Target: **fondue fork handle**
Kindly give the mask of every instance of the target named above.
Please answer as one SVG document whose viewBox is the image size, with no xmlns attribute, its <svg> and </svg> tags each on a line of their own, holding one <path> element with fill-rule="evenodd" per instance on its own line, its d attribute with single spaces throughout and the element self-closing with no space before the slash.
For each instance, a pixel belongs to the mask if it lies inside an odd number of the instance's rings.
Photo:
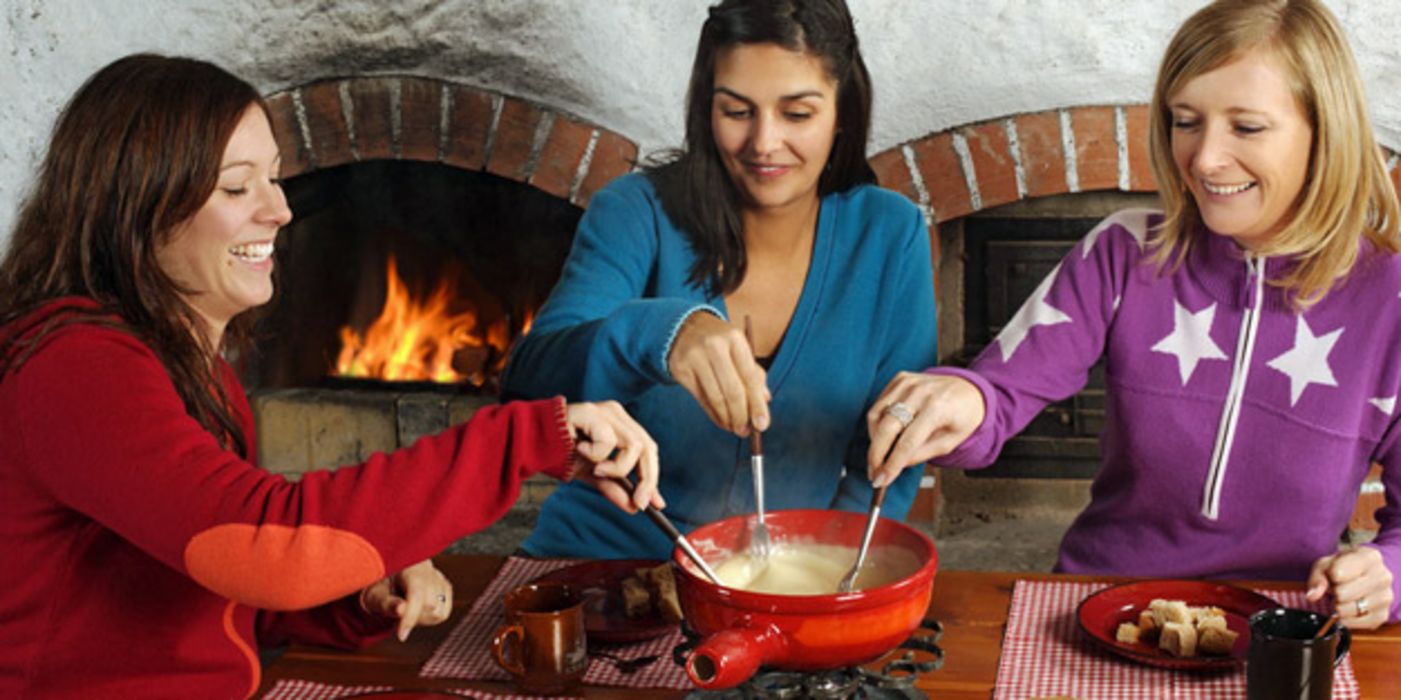
<svg viewBox="0 0 1401 700">
<path fill-rule="evenodd" d="M 749 438 L 751 454 L 751 468 L 756 507 L 756 524 L 752 529 L 749 550 L 751 557 L 762 561 L 767 559 L 770 551 L 770 537 L 766 523 L 764 495 L 764 460 L 762 444 L 762 432 L 751 425 L 751 429 Z M 751 317 L 747 315 L 744 318 L 744 331 L 747 344 L 753 349 L 753 333 Z"/>
<path fill-rule="evenodd" d="M 717 585 L 724 585 L 717 575 L 699 554 L 685 537 L 669 520 L 666 516 L 653 506 L 648 505 L 644 512 L 672 541 L 680 547 L 683 551 L 711 581 Z M 610 477 L 614 482 L 619 484 L 631 497 L 635 487 L 628 478 Z"/>
<path fill-rule="evenodd" d="M 856 580 L 863 565 L 867 555 L 874 530 L 878 522 L 880 512 L 886 492 L 886 487 L 882 486 L 875 491 L 870 511 L 856 560 L 853 566 L 838 584 L 838 592 L 845 593 L 854 590 Z"/>
</svg>

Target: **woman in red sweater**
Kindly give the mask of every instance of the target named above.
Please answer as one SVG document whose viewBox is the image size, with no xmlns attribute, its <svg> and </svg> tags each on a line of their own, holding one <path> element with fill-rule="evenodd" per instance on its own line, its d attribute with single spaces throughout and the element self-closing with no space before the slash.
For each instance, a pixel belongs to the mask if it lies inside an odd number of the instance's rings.
<svg viewBox="0 0 1401 700">
<path fill-rule="evenodd" d="M 139 54 L 116 61 L 90 78 L 64 110 L 0 268 L 0 556 L 9 572 L 0 597 L 0 697 L 246 697 L 259 686 L 258 645 L 299 641 L 352 647 L 447 618 L 451 588 L 427 559 L 460 536 L 486 526 L 507 511 L 525 478 L 541 471 L 560 478 L 641 475 L 632 499 L 611 483 L 598 484 L 614 504 L 629 511 L 662 501 L 656 494 L 656 446 L 617 404 L 567 404 L 559 398 L 482 408 L 471 421 L 354 467 L 309 473 L 296 484 L 257 468 L 252 411 L 224 354 L 248 352 L 248 310 L 271 299 L 274 238 L 292 217 L 278 183 L 279 158 L 264 102 L 250 85 L 206 62 Z"/>
</svg>

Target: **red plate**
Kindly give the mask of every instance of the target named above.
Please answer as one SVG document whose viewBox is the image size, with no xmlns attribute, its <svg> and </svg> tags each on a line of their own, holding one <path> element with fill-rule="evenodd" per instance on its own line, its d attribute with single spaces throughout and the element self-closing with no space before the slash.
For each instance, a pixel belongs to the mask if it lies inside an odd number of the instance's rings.
<svg viewBox="0 0 1401 700">
<path fill-rule="evenodd" d="M 426 690 L 419 691 L 413 690 L 392 690 L 390 691 L 376 691 L 344 697 L 345 700 L 354 700 L 362 698 L 377 700 L 441 700 L 445 698 L 452 698 L 458 700 L 472 700 L 472 696 L 445 692 Z"/>
<path fill-rule="evenodd" d="M 633 619 L 626 615 L 621 583 L 624 579 L 635 575 L 637 569 L 655 567 L 665 562 L 658 560 L 639 560 L 601 560 L 584 562 L 559 569 L 538 577 L 535 581 L 565 582 L 582 589 L 586 598 L 585 609 L 585 628 L 589 639 L 604 642 L 635 642 L 658 637 L 676 628 L 676 623 L 669 622 L 654 612 Z"/>
<path fill-rule="evenodd" d="M 1140 663 L 1173 669 L 1198 670 L 1233 668 L 1245 661 L 1249 647 L 1248 617 L 1261 609 L 1280 607 L 1276 601 L 1247 589 L 1225 584 L 1193 580 L 1148 580 L 1113 586 L 1086 597 L 1076 610 L 1079 627 L 1094 641 L 1108 650 Z M 1116 640 L 1116 631 L 1120 623 L 1137 621 L 1138 614 L 1156 598 L 1185 601 L 1188 606 L 1216 606 L 1224 611 L 1229 629 L 1239 634 L 1230 656 L 1175 657 L 1149 643 L 1124 644 Z"/>
</svg>

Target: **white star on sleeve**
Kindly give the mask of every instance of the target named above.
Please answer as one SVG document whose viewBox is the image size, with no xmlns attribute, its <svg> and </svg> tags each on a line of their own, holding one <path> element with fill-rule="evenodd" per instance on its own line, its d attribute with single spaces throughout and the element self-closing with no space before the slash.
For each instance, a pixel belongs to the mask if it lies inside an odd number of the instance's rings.
<svg viewBox="0 0 1401 700">
<path fill-rule="evenodd" d="M 1397 397 L 1395 395 L 1387 397 L 1378 397 L 1370 399 L 1369 403 L 1389 416 L 1393 414 L 1395 407 Z"/>
<path fill-rule="evenodd" d="M 1154 345 L 1150 350 L 1176 356 L 1182 385 L 1186 386 L 1199 361 L 1205 359 L 1224 360 L 1229 359 L 1209 335 L 1216 308 L 1215 302 L 1195 314 L 1174 299 L 1174 327 L 1171 333 Z"/>
<path fill-rule="evenodd" d="M 1060 267 L 1059 263 L 1040 284 L 997 336 L 1004 364 L 1013 355 L 1033 327 L 1056 325 L 1073 321 L 1068 315 L 1050 305 L 1045 298 L 1053 284 Z"/>
<path fill-rule="evenodd" d="M 1315 336 L 1301 314 L 1296 325 L 1295 343 L 1291 349 L 1269 361 L 1266 365 L 1285 374 L 1290 379 L 1291 393 L 1291 406 L 1295 405 L 1310 383 L 1333 387 L 1338 386 L 1327 360 L 1328 356 L 1344 329 L 1340 328 L 1322 336 Z"/>
<path fill-rule="evenodd" d="M 1099 237 L 1108 228 L 1116 224 L 1120 225 L 1134 237 L 1140 248 L 1144 245 L 1147 234 L 1147 217 L 1154 212 L 1148 209 L 1129 209 L 1117 213 L 1101 222 L 1082 239 L 1081 247 L 1082 259 L 1087 258 L 1096 244 Z"/>
</svg>

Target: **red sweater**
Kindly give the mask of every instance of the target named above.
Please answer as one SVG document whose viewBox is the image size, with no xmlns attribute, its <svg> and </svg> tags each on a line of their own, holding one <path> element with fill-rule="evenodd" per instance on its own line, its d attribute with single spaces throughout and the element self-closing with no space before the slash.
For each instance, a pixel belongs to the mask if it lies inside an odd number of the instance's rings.
<svg viewBox="0 0 1401 700">
<path fill-rule="evenodd" d="M 360 612 L 354 595 L 366 585 L 440 551 L 456 538 L 495 522 L 515 501 L 522 481 L 538 471 L 567 478 L 572 450 L 561 399 L 487 407 L 463 424 L 352 468 L 312 472 L 294 484 L 225 449 L 187 413 L 162 365 L 148 346 L 121 332 L 83 323 L 52 332 L 20 369 L 0 378 L 0 557 L 7 573 L 0 584 L 0 698 L 243 698 L 260 684 L 256 646 L 292 640 L 342 646 L 364 645 L 388 633 L 393 623 Z M 254 433 L 251 411 L 232 369 L 225 365 L 224 383 L 251 443 Z"/>
</svg>

